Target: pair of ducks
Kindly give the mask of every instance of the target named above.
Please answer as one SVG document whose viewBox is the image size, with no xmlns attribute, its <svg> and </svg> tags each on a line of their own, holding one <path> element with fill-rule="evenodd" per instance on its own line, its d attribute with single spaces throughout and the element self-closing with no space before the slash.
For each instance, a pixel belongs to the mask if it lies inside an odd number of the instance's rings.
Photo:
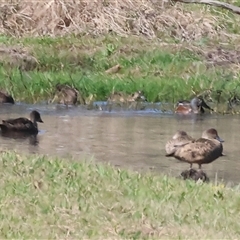
<svg viewBox="0 0 240 240">
<path fill-rule="evenodd" d="M 188 114 L 195 113 L 193 114 L 198 114 L 198 113 L 202 114 L 205 112 L 204 108 L 209 110 L 214 111 L 211 107 L 209 107 L 201 96 L 197 96 L 199 97 L 194 97 L 191 101 L 187 101 L 187 100 L 180 101 L 176 104 L 175 113 L 187 115 Z"/>
<path fill-rule="evenodd" d="M 167 157 L 174 157 L 179 160 L 190 164 L 190 169 L 192 169 L 192 164 L 198 164 L 200 170 L 202 164 L 207 164 L 212 162 L 221 156 L 223 156 L 223 149 L 222 142 L 224 142 L 219 136 L 217 130 L 213 128 L 204 131 L 201 138 L 195 140 L 184 131 L 177 131 L 173 138 L 167 142 L 165 148 Z"/>
</svg>

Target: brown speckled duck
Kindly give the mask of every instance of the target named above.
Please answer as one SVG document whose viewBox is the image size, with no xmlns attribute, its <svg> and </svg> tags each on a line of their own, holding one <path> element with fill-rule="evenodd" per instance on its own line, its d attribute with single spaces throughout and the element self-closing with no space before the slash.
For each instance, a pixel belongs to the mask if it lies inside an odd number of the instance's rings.
<svg viewBox="0 0 240 240">
<path fill-rule="evenodd" d="M 109 96 L 107 101 L 113 103 L 113 102 L 118 103 L 129 103 L 137 101 L 146 101 L 146 99 L 142 91 L 137 91 L 132 94 L 128 95 L 122 92 L 114 92 Z"/>
<path fill-rule="evenodd" d="M 53 103 L 56 98 L 58 99 L 58 103 L 68 105 L 75 105 L 77 103 L 79 92 L 76 88 L 70 87 L 69 85 L 63 84 L 57 84 L 56 87 L 57 92 L 53 100 L 52 99 Z"/>
<path fill-rule="evenodd" d="M 195 163 L 199 165 L 199 169 L 201 169 L 201 165 L 203 164 L 207 164 L 212 162 L 221 156 L 223 156 L 222 151 L 223 153 L 223 148 L 222 144 L 223 140 L 218 136 L 218 133 L 216 129 L 212 128 L 209 129 L 204 131 L 201 138 L 200 138 L 196 140 L 179 146 L 175 145 L 176 149 L 170 154 L 166 156 L 172 156 L 181 161 L 182 161 L 186 162 L 190 164 L 190 168 L 192 168 L 192 164 Z"/>
<path fill-rule="evenodd" d="M 2 90 L 0 90 L 0 103 L 9 103 L 14 104 L 15 103 L 13 97 L 9 94 L 6 92 Z"/>
<path fill-rule="evenodd" d="M 165 148 L 166 152 L 166 156 L 170 156 L 175 152 L 176 148 L 192 141 L 194 141 L 195 140 L 184 131 L 177 131 L 171 139 L 166 143 Z"/>
<path fill-rule="evenodd" d="M 202 97 L 195 97 L 190 101 L 185 100 L 183 101 L 179 101 L 176 106 L 175 111 L 175 113 L 184 114 L 190 114 L 192 113 L 197 114 L 201 113 L 202 115 L 205 111 L 204 108 L 209 110 L 214 111 L 213 109 L 208 106 Z"/>
<path fill-rule="evenodd" d="M 37 122 L 39 122 L 43 123 L 39 112 L 35 110 L 30 113 L 30 119 L 29 119 L 22 117 L 14 119 L 12 119 L 2 120 L 2 124 L 0 124 L 0 126 L 2 133 L 9 131 L 14 131 L 21 132 L 32 133 L 33 134 L 38 133 L 38 127 Z"/>
</svg>

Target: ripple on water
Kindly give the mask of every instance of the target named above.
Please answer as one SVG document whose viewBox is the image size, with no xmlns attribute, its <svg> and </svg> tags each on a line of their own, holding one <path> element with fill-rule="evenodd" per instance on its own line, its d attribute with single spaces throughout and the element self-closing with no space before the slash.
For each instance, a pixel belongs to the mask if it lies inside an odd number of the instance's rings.
<svg viewBox="0 0 240 240">
<path fill-rule="evenodd" d="M 216 115 L 207 114 L 203 116 L 183 117 L 168 113 L 162 113 L 151 108 L 143 111 L 115 111 L 111 112 L 107 111 L 91 111 L 84 107 L 58 108 L 58 105 L 39 105 L 17 104 L 9 106 L 1 106 L 0 118 L 3 119 L 24 116 L 28 117 L 31 110 L 36 109 L 40 111 L 44 124 L 38 124 L 40 131 L 38 135 L 35 139 L 30 137 L 17 139 L 1 136 L 1 144 L 3 148 L 14 149 L 24 152 L 31 153 L 49 154 L 61 156 L 67 156 L 71 155 L 79 161 L 84 158 L 90 158 L 94 156 L 95 161 L 109 162 L 113 165 L 135 169 L 154 169 L 154 171 L 170 174 L 178 177 L 182 171 L 188 168 L 188 164 L 174 159 L 165 157 L 165 143 L 179 129 L 187 131 L 193 137 L 200 137 L 203 130 L 212 127 L 216 128 L 220 136 L 226 141 L 223 143 L 225 156 L 218 159 L 211 164 L 203 165 L 203 169 L 212 181 L 216 178 L 239 183 L 240 179 L 239 171 L 240 165 L 238 144 L 240 137 L 238 133 L 240 129 L 240 120 L 238 116 Z"/>
</svg>

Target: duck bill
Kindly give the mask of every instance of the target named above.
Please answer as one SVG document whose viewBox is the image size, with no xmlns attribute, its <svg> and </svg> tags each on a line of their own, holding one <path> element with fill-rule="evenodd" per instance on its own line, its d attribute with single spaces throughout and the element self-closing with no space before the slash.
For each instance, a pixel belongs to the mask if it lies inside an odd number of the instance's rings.
<svg viewBox="0 0 240 240">
<path fill-rule="evenodd" d="M 39 119 L 40 124 L 41 123 L 45 123 L 41 120 L 43 119 Z"/>
<path fill-rule="evenodd" d="M 218 136 L 217 135 L 216 140 L 217 140 L 222 143 L 223 142 L 225 141 L 222 139 Z"/>
</svg>

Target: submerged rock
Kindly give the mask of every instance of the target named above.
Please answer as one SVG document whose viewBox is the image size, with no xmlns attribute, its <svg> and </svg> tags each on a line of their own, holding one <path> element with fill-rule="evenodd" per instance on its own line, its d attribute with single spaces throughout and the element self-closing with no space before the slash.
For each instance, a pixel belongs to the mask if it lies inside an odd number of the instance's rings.
<svg viewBox="0 0 240 240">
<path fill-rule="evenodd" d="M 199 170 L 193 169 L 192 168 L 190 169 L 184 170 L 181 174 L 181 176 L 184 180 L 189 179 L 191 179 L 195 181 L 198 181 L 199 179 L 203 181 L 204 182 L 209 182 L 209 179 L 207 175 L 202 171 L 204 170 L 198 169 Z"/>
</svg>

